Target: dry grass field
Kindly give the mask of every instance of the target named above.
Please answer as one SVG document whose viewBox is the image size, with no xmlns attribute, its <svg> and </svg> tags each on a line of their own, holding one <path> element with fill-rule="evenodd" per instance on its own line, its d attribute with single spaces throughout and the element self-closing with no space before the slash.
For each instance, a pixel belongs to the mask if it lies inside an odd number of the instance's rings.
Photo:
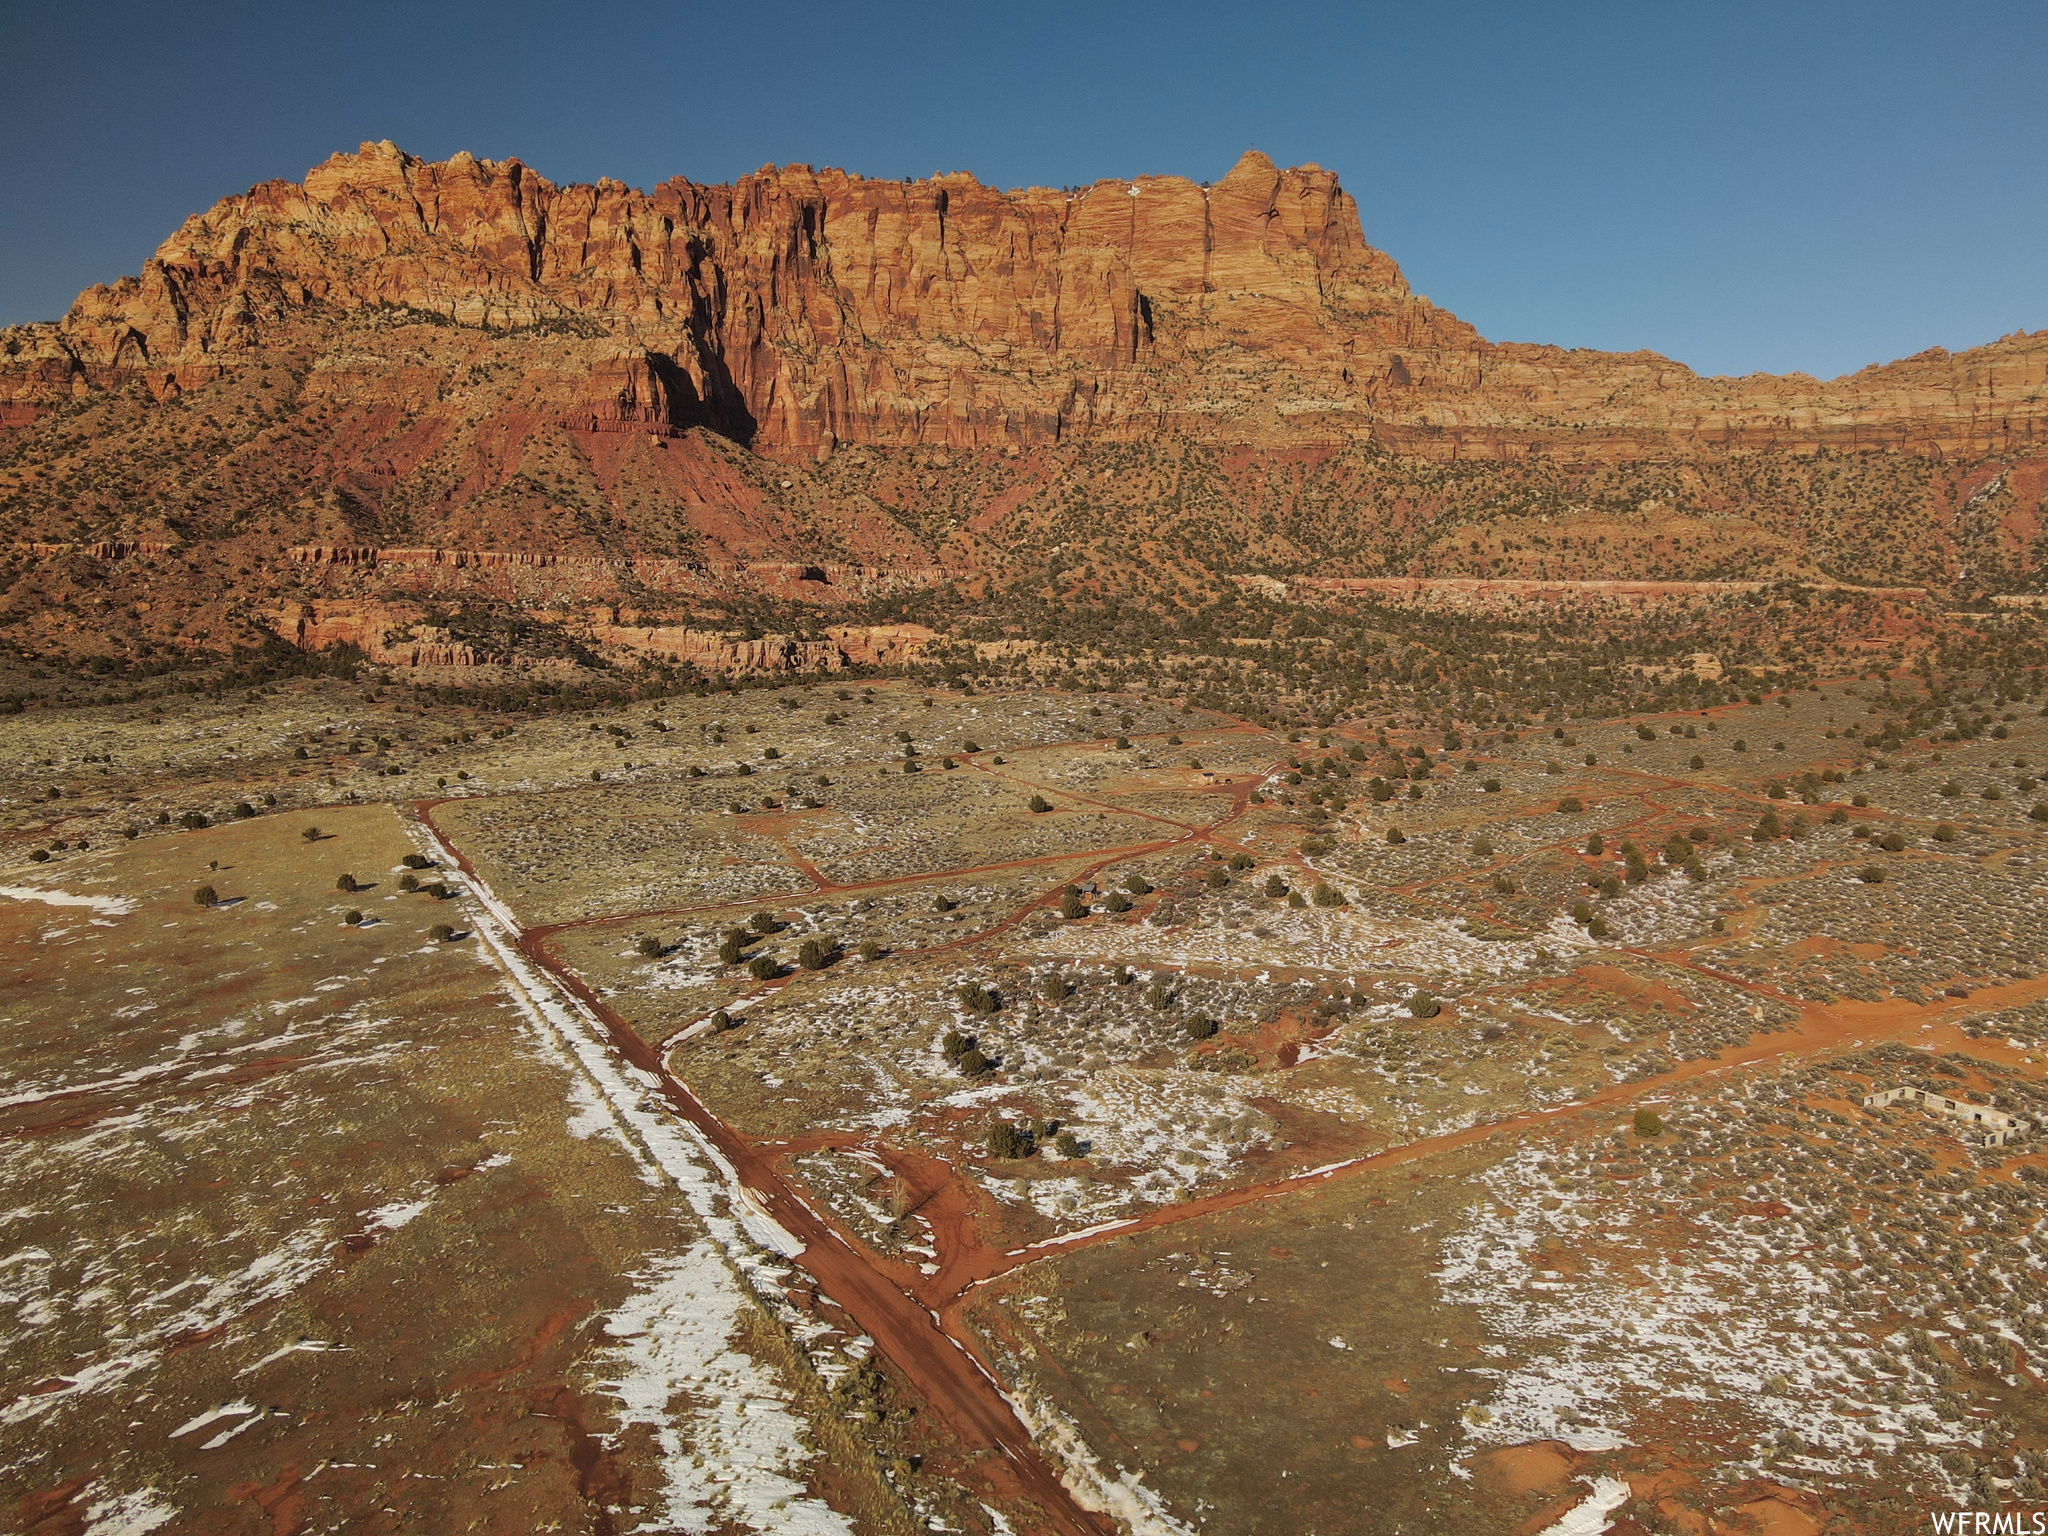
<svg viewBox="0 0 2048 1536">
<path fill-rule="evenodd" d="M 1878 754 L 1848 736 L 1873 690 L 1839 683 L 1707 711 L 1489 732 L 1447 749 L 1436 731 L 1360 724 L 1293 733 L 1123 695 L 942 693 L 896 683 L 763 689 L 528 717 L 307 680 L 160 714 L 120 706 L 23 717 L 1 760 L 5 1255 L 0 1446 L 23 1530 L 326 1529 L 1307 1532 L 1438 1530 L 1907 1530 L 1932 1501 L 2038 1493 L 2048 1434 L 2038 1406 L 2042 1063 L 2048 1050 L 2048 825 L 2030 817 L 2048 724 L 2028 714 L 2001 736 Z M 1906 1085 L 2020 1117 L 2005 1146 L 1925 1108 L 1861 1102 Z"/>
</svg>

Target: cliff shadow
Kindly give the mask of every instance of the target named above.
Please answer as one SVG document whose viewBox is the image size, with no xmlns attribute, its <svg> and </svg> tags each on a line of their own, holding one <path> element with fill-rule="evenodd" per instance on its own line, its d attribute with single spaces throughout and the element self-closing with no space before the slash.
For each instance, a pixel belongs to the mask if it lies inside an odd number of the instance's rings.
<svg viewBox="0 0 2048 1536">
<path fill-rule="evenodd" d="M 743 446 L 751 446 L 759 427 L 743 395 L 722 358 L 715 351 L 700 344 L 696 356 L 703 373 L 704 387 L 701 392 L 691 374 L 672 355 L 649 352 L 647 362 L 662 387 L 667 404 L 669 425 L 681 429 L 703 426 Z"/>
</svg>

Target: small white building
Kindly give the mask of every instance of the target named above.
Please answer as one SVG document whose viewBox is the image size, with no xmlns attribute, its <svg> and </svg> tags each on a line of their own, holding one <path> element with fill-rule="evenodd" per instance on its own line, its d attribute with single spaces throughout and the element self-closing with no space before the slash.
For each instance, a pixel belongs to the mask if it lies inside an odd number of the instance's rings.
<svg viewBox="0 0 2048 1536">
<path fill-rule="evenodd" d="M 2001 1146 L 2023 1130 L 2023 1122 L 2012 1114 L 1987 1106 L 1972 1104 L 1945 1096 L 1909 1087 L 1897 1087 L 1868 1095 L 1861 1101 L 1865 1108 L 1882 1108 L 1898 1102 L 1916 1102 L 1926 1109 L 1982 1130 L 1982 1145 Z"/>
</svg>

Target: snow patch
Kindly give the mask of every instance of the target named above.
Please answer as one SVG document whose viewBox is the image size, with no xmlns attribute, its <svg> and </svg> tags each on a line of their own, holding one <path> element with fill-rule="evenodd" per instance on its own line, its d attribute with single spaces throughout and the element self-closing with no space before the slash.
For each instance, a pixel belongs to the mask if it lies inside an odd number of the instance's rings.
<svg viewBox="0 0 2048 1536">
<path fill-rule="evenodd" d="M 802 1536 L 853 1536 L 850 1521 L 804 1491 L 803 1470 L 816 1454 L 803 1445 L 805 1429 L 769 1370 L 734 1346 L 744 1312 L 753 1305 L 738 1288 L 717 1245 L 706 1240 L 634 1277 L 642 1286 L 604 1320 L 607 1335 L 615 1341 L 606 1358 L 618 1373 L 600 1384 L 620 1404 L 619 1423 L 651 1426 L 669 1478 L 661 1502 L 637 1530 L 705 1533 L 734 1527 Z"/>
<path fill-rule="evenodd" d="M 176 1517 L 178 1511 L 153 1488 L 146 1487 L 130 1492 L 88 1502 L 84 1536 L 147 1536 Z"/>
<path fill-rule="evenodd" d="M 1612 1514 L 1630 1497 L 1630 1485 L 1621 1479 L 1602 1477 L 1590 1482 L 1591 1494 L 1543 1532 L 1539 1536 L 1599 1536 L 1609 1528 Z"/>
<path fill-rule="evenodd" d="M 425 1211 L 429 1202 L 425 1198 L 413 1201 L 392 1203 L 371 1212 L 367 1224 L 367 1231 L 394 1231 L 405 1226 Z"/>
<path fill-rule="evenodd" d="M 176 1439 L 195 1432 L 225 1417 L 250 1415 L 257 1412 L 256 1407 L 245 1401 L 220 1406 L 196 1416 L 171 1432 L 169 1438 Z"/>
<path fill-rule="evenodd" d="M 52 889 L 24 886 L 0 886 L 0 897 L 25 901 L 37 901 L 56 906 L 86 907 L 106 916 L 125 916 L 135 911 L 135 899 L 80 895 Z"/>
</svg>

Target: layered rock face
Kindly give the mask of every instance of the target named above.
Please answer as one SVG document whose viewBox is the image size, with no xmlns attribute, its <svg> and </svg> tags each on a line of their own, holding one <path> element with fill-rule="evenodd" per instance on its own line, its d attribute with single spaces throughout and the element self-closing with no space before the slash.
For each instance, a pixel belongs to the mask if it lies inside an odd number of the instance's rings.
<svg viewBox="0 0 2048 1536">
<path fill-rule="evenodd" d="M 817 454 L 847 443 L 968 448 L 1183 433 L 1205 442 L 1287 447 L 1365 437 L 1432 456 L 1625 458 L 1685 447 L 1892 447 L 1963 455 L 2013 451 L 2048 437 L 2048 334 L 2014 336 L 1963 355 L 1935 351 L 1827 384 L 1801 376 L 1704 379 L 1654 353 L 1605 354 L 1496 343 L 1409 290 L 1394 262 L 1365 241 L 1356 205 L 1331 173 L 1313 165 L 1286 170 L 1250 153 L 1213 187 L 1168 177 L 1003 193 L 962 174 L 899 184 L 792 165 L 711 187 L 673 179 L 647 194 L 610 181 L 559 188 L 516 161 L 423 163 L 384 143 L 333 158 L 297 183 L 267 183 L 187 221 L 135 278 L 86 292 L 61 323 L 8 331 L 0 345 L 0 426 L 95 387 L 143 377 L 158 395 L 194 388 L 297 328 L 367 309 L 526 336 L 606 341 L 548 391 L 548 406 L 584 430 L 660 434 L 697 424 L 765 450 Z M 398 372 L 390 356 L 356 358 L 358 370 Z"/>
<path fill-rule="evenodd" d="M 2048 331 L 1952 355 L 1938 350 L 1827 383 L 1800 376 L 1705 380 L 1663 357 L 1496 344 L 1410 290 L 1332 173 L 1247 155 L 1212 187 L 1168 177 L 1003 193 L 964 175 L 888 183 L 794 165 L 720 185 L 556 186 L 515 161 L 423 163 L 384 143 L 226 200 L 187 221 L 134 278 L 85 292 L 61 322 L 0 331 L 0 636 L 28 654 L 92 649 L 133 658 L 289 638 L 424 666 L 629 650 L 715 671 L 903 662 L 929 638 L 901 621 L 1073 585 L 1140 598 L 1250 571 L 1358 582 L 1380 597 L 1496 604 L 1591 582 L 1798 581 L 1982 596 L 2039 593 L 2048 563 Z"/>
<path fill-rule="evenodd" d="M 922 625 L 833 625 L 813 640 L 777 634 L 755 637 L 679 625 L 637 624 L 603 606 L 586 615 L 560 621 L 569 639 L 632 657 L 658 657 L 713 674 L 750 675 L 790 672 L 837 672 L 851 665 L 889 666 L 917 660 L 937 635 Z M 293 601 L 265 616 L 268 627 L 281 638 L 308 651 L 323 651 L 342 644 L 357 647 L 372 664 L 389 667 L 466 668 L 495 663 L 530 666 L 534 659 L 514 651 L 496 655 L 423 620 L 416 604 L 397 601 Z"/>
</svg>

